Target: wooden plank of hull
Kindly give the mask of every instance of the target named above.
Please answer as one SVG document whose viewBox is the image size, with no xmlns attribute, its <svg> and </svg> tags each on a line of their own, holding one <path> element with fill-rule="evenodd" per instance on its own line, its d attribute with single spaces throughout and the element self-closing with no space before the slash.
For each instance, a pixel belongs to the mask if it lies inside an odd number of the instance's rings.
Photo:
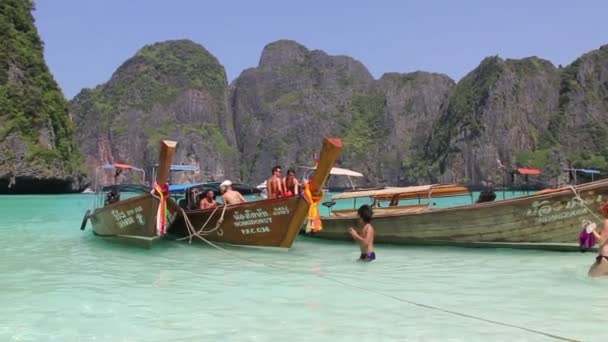
<svg viewBox="0 0 608 342">
<path fill-rule="evenodd" d="M 89 218 L 92 224 L 95 234 L 102 237 L 111 238 L 119 241 L 149 248 L 158 238 L 156 232 L 156 216 L 159 203 L 159 200 L 149 194 L 145 194 L 108 205 L 100 208 L 95 209 Z M 176 216 L 178 208 L 170 198 L 167 203 L 169 213 L 167 221 L 172 222 Z"/>
<path fill-rule="evenodd" d="M 597 220 L 589 211 L 579 204 L 574 193 L 570 188 L 557 192 L 529 196 L 507 200 L 414 213 L 392 215 L 384 213 L 373 221 L 376 232 L 375 241 L 382 243 L 409 244 L 432 244 L 535 248 L 569 250 L 578 250 L 577 241 L 582 219 Z M 356 225 L 357 220 L 354 215 L 349 217 L 323 217 L 324 230 L 314 236 L 322 238 L 344 240 L 352 240 L 347 228 Z M 599 181 L 579 186 L 577 190 L 588 208 L 596 213 L 600 203 L 608 198 L 608 181 Z"/>
<path fill-rule="evenodd" d="M 269 200 L 251 202 L 228 206 L 224 214 L 224 220 L 218 229 L 203 237 L 209 241 L 248 246 L 290 248 L 294 239 L 290 239 L 292 229 L 290 224 L 294 214 L 300 202 L 306 202 L 298 197 L 289 197 Z M 207 231 L 215 228 L 224 208 L 220 206 L 217 210 L 211 209 L 186 211 L 186 215 L 197 231 L 209 220 L 205 227 Z M 172 226 L 170 233 L 180 237 L 189 236 L 188 231 L 181 215 Z M 300 228 L 296 227 L 294 236 Z M 195 237 L 193 241 L 202 241 Z"/>
<path fill-rule="evenodd" d="M 291 248 L 308 214 L 309 203 L 301 197 L 288 197 L 275 199 L 258 201 L 228 206 L 220 229 L 204 237 L 210 241 L 247 246 Z M 322 193 L 322 189 L 342 149 L 342 143 L 340 139 L 332 138 L 325 138 L 315 172 L 310 182 L 310 187 L 313 194 Z M 186 215 L 196 230 L 200 229 L 213 213 L 213 209 L 186 211 Z M 190 236 L 182 216 L 171 226 L 171 232 L 179 237 Z M 223 208 L 219 207 L 206 225 L 205 230 L 214 228 Z M 194 236 L 193 240 L 201 241 Z"/>
</svg>

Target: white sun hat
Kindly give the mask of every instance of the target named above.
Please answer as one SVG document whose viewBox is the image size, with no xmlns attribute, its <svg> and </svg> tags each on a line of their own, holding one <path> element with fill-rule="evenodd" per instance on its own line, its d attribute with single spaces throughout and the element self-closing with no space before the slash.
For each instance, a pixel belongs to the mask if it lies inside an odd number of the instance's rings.
<svg viewBox="0 0 608 342">
<path fill-rule="evenodd" d="M 220 185 L 220 189 L 222 192 L 225 191 L 226 187 L 233 185 L 231 184 L 233 183 L 229 180 L 227 180 L 223 181 Z"/>
</svg>

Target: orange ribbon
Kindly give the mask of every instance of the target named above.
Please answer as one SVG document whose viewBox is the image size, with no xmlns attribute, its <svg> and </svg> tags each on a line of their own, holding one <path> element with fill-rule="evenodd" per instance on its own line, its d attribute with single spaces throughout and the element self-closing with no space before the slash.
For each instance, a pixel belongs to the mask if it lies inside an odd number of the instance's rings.
<svg viewBox="0 0 608 342">
<path fill-rule="evenodd" d="M 158 236 L 166 234 L 167 225 L 167 221 L 166 216 L 168 212 L 167 207 L 167 201 L 169 194 L 168 186 L 166 184 L 160 185 L 155 182 L 152 192 L 157 194 L 160 200 L 157 212 L 156 221 L 156 232 Z"/>
<path fill-rule="evenodd" d="M 310 187 L 310 181 L 305 183 L 304 197 L 310 205 L 309 207 L 306 228 L 306 233 L 316 233 L 322 230 L 322 222 L 319 214 L 318 205 L 323 198 L 323 191 L 318 195 L 314 195 Z"/>
</svg>

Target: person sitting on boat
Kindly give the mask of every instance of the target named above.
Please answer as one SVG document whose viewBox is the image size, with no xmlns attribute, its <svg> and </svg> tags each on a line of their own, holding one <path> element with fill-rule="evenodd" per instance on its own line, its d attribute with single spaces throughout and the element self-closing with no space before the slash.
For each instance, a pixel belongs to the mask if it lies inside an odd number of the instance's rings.
<svg viewBox="0 0 608 342">
<path fill-rule="evenodd" d="M 105 205 L 111 204 L 116 202 L 120 201 L 120 194 L 117 188 L 111 188 L 109 192 L 106 194 Z"/>
<path fill-rule="evenodd" d="M 494 189 L 494 186 L 491 180 L 488 177 L 488 181 L 483 181 L 481 182 L 484 187 L 484 188 L 480 193 L 480 194 L 476 203 L 490 202 L 495 200 L 496 196 Z"/>
<path fill-rule="evenodd" d="M 199 203 L 199 208 L 202 209 L 207 209 L 214 208 L 218 206 L 216 201 L 215 200 L 215 195 L 213 191 L 209 190 L 208 192 L 207 190 L 205 197 L 202 198 Z"/>
<path fill-rule="evenodd" d="M 272 168 L 272 175 L 267 181 L 267 191 L 268 199 L 279 198 L 284 196 L 284 192 L 283 183 L 281 179 L 281 175 L 282 171 L 280 166 L 277 165 Z"/>
<path fill-rule="evenodd" d="M 226 180 L 220 184 L 220 190 L 222 193 L 222 199 L 225 205 L 244 203 L 247 202 L 246 200 L 239 192 L 232 189 L 232 183 L 230 180 Z"/>
<path fill-rule="evenodd" d="M 354 228 L 352 226 L 349 230 L 352 237 L 359 243 L 360 247 L 361 254 L 359 260 L 364 261 L 372 261 L 376 258 L 373 245 L 374 239 L 374 229 L 371 223 L 373 212 L 372 208 L 368 205 L 362 205 L 358 210 L 357 214 L 358 214 L 360 223 L 363 227 L 360 233 Z"/>
<path fill-rule="evenodd" d="M 589 269 L 588 275 L 592 277 L 607 276 L 608 274 L 608 201 L 600 204 L 599 210 L 605 218 L 601 232 L 600 234 L 595 230 L 596 226 L 595 224 L 590 224 L 586 226 L 587 231 L 594 236 L 598 245 L 598 255 L 594 264 Z"/>
<path fill-rule="evenodd" d="M 297 196 L 299 193 L 299 182 L 295 176 L 295 173 L 293 169 L 288 169 L 287 174 L 287 175 L 283 180 L 283 189 L 285 190 L 284 195 L 284 196 L 288 197 L 293 196 Z"/>
</svg>

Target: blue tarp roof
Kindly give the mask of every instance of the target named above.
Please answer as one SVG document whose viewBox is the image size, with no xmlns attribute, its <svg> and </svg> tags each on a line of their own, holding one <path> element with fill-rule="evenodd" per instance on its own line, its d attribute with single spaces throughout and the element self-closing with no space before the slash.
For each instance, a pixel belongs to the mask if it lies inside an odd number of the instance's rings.
<svg viewBox="0 0 608 342">
<path fill-rule="evenodd" d="M 200 182 L 198 183 L 192 183 L 169 185 L 169 191 L 173 194 L 186 192 L 185 191 L 190 188 L 195 187 L 200 191 L 205 191 L 212 190 L 218 195 L 220 191 L 220 182 Z M 244 195 L 257 194 L 261 193 L 261 190 L 257 188 L 247 184 L 237 183 L 233 183 L 232 188 L 237 191 Z"/>
<path fill-rule="evenodd" d="M 600 174 L 601 172 L 597 170 L 589 169 L 580 169 L 579 171 L 589 174 Z"/>
<path fill-rule="evenodd" d="M 200 182 L 202 183 L 192 183 L 178 184 L 170 185 L 169 188 L 170 193 L 173 193 L 182 192 L 189 188 L 200 185 L 207 184 L 204 182 Z"/>
<path fill-rule="evenodd" d="M 190 165 L 171 165 L 170 171 L 197 171 L 199 170 L 198 166 Z"/>
<path fill-rule="evenodd" d="M 576 172 L 581 172 L 587 174 L 600 174 L 601 172 L 602 171 L 591 169 L 580 169 L 572 168 L 570 169 L 566 169 L 563 171 Z"/>
</svg>

